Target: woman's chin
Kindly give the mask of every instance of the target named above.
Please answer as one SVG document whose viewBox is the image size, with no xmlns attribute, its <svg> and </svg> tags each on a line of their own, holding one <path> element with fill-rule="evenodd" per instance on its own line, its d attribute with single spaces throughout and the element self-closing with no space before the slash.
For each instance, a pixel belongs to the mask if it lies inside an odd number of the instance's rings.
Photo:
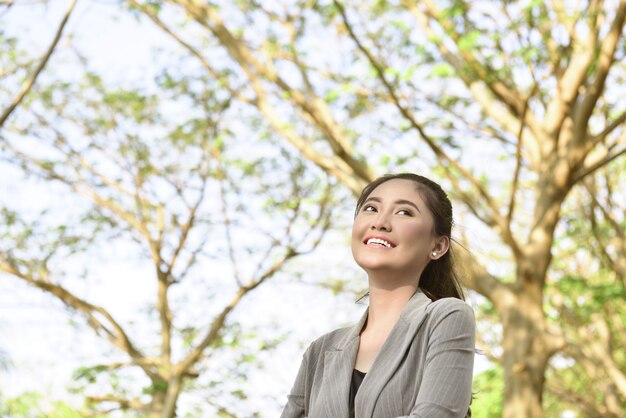
<svg viewBox="0 0 626 418">
<path fill-rule="evenodd" d="M 369 273 L 370 272 L 378 272 L 388 270 L 394 270 L 393 265 L 386 260 L 381 260 L 376 257 L 368 257 L 367 259 L 361 260 L 357 260 L 357 264 L 364 270 Z"/>
</svg>

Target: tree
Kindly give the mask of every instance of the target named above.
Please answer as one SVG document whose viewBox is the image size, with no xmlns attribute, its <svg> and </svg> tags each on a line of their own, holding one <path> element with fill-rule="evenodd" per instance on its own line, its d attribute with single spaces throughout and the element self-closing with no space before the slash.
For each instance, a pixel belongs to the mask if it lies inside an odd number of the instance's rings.
<svg viewBox="0 0 626 418">
<path fill-rule="evenodd" d="M 453 194 L 482 223 L 497 234 L 511 261 L 511 278 L 492 273 L 484 261 L 459 252 L 470 273 L 465 284 L 491 301 L 503 325 L 504 417 L 541 417 L 546 367 L 554 354 L 564 348 L 564 334 L 549 327 L 543 303 L 547 276 L 552 260 L 555 230 L 561 220 L 561 208 L 571 190 L 596 171 L 623 156 L 626 114 L 621 101 L 609 86 L 619 86 L 623 76 L 624 39 L 623 35 L 626 1 L 611 3 L 597 1 L 578 7 L 562 2 L 411 2 L 316 2 L 300 1 L 267 5 L 255 1 L 231 4 L 183 0 L 158 3 L 129 0 L 129 4 L 169 34 L 214 77 L 220 78 L 237 99 L 254 107 L 283 138 L 309 160 L 356 193 L 374 176 L 374 167 L 410 167 L 416 156 L 428 153 L 436 158 L 437 174 L 447 181 Z M 209 51 L 228 55 L 229 61 L 211 61 L 203 44 L 213 46 Z M 472 161 L 479 147 L 490 163 Z M 322 46 L 333 41 L 332 57 Z M 188 23 L 179 30 L 173 30 L 175 21 Z M 378 152 L 384 159 L 365 158 Z M 188 28 L 194 27 L 194 40 L 188 36 Z"/>
<path fill-rule="evenodd" d="M 557 260 L 555 283 L 549 286 L 547 293 L 552 301 L 553 310 L 550 316 L 561 324 L 568 342 L 562 355 L 569 363 L 567 367 L 555 363 L 550 372 L 552 376 L 549 381 L 548 390 L 576 408 L 586 417 L 619 417 L 626 409 L 626 360 L 618 349 L 624 342 L 626 319 L 622 307 L 626 292 L 622 262 L 626 254 L 624 236 L 624 184 L 618 180 L 624 175 L 624 162 L 596 172 L 584 181 L 584 187 L 576 191 L 565 215 L 562 242 L 555 256 Z"/>
<path fill-rule="evenodd" d="M 466 285 L 484 296 L 502 325 L 502 367 L 505 417 L 541 417 L 547 368 L 550 392 L 567 399 L 576 389 L 558 363 L 562 355 L 573 360 L 587 380 L 599 383 L 598 390 L 615 387 L 619 374 L 593 376 L 583 362 L 623 361 L 603 343 L 600 357 L 594 352 L 569 350 L 567 343 L 585 337 L 576 333 L 576 324 L 590 319 L 572 306 L 569 321 L 554 321 L 556 313 L 567 315 L 557 296 L 572 289 L 568 268 L 553 261 L 553 254 L 567 253 L 567 246 L 555 237 L 559 227 L 568 223 L 563 207 L 584 184 L 601 200 L 611 196 L 608 187 L 587 182 L 597 171 L 623 161 L 625 151 L 625 105 L 617 92 L 623 83 L 625 0 L 609 3 L 595 1 L 579 7 L 565 2 L 389 2 L 342 2 L 296 1 L 270 4 L 253 1 L 205 3 L 194 0 L 159 2 L 128 0 L 130 12 L 157 25 L 180 49 L 178 73 L 165 72 L 161 89 L 168 95 L 167 85 L 194 97 L 183 108 L 201 109 L 206 97 L 198 86 L 210 86 L 210 97 L 229 102 L 226 107 L 271 138 L 271 142 L 245 142 L 265 150 L 278 146 L 289 160 L 274 167 L 316 167 L 306 179 L 328 175 L 355 193 L 379 171 L 430 169 L 447 187 L 454 199 L 485 227 L 482 232 L 499 247 L 486 257 L 476 242 L 466 242 L 476 258 L 456 247 L 461 262 L 468 270 Z M 141 168 L 155 178 L 151 157 L 160 144 L 153 137 L 144 145 L 139 134 L 166 123 L 143 110 L 160 100 L 144 92 L 126 89 L 101 104 L 110 92 L 76 92 L 73 79 L 38 91 L 53 114 L 43 112 L 35 101 L 24 108 L 23 119 L 2 135 L 10 159 L 45 177 L 60 181 L 91 197 L 89 185 L 99 188 L 113 187 L 81 164 L 74 146 L 96 152 L 83 143 L 59 140 L 73 131 L 87 129 L 85 137 L 121 130 L 129 145 L 118 148 L 130 168 Z M 53 247 L 52 242 L 89 242 L 89 236 L 131 230 L 151 253 L 163 196 L 153 196 L 141 209 L 132 194 L 137 187 L 135 176 L 119 180 L 132 193 L 120 208 L 151 220 L 148 237 L 129 223 L 130 217 L 115 218 L 109 208 L 102 211 L 117 221 L 109 228 L 98 210 L 85 217 L 85 228 L 68 237 L 67 229 L 59 228 L 44 248 Z M 620 272 L 621 254 L 602 232 L 611 222 L 596 204 L 593 210 L 605 271 Z M 5 243 L 19 243 L 24 248 L 39 248 L 32 239 L 32 222 L 22 222 L 14 211 L 4 211 L 9 227 Z M 197 140 L 203 136 L 189 126 L 205 126 L 213 113 L 207 112 L 188 124 L 169 120 L 168 131 Z M 26 132 L 53 145 L 43 156 L 26 153 L 14 140 Z M 235 191 L 236 182 L 219 182 L 239 177 L 248 168 L 262 164 L 235 159 L 224 166 L 235 170 L 235 174 L 208 176 Z M 590 289 L 592 301 L 582 309 L 599 313 L 606 276 L 596 270 L 599 285 Z M 216 147 L 205 145 L 199 148 L 237 154 L 231 139 Z M 620 329 L 613 312 L 605 313 L 611 339 Z M 66 172 L 50 155 L 66 158 L 79 170 Z M 282 190 L 265 176 L 256 191 Z M 62 108 L 80 96 L 79 117 Z M 185 213 L 175 213 L 179 220 L 171 226 L 184 225 Z M 97 77 L 84 83 L 98 88 Z M 219 131 L 229 124 L 220 119 Z M 559 277 L 553 288 L 549 277 Z M 119 122 L 110 109 L 123 116 Z"/>
<path fill-rule="evenodd" d="M 328 226 L 332 200 L 324 176 L 310 174 L 311 167 L 295 158 L 294 153 L 275 143 L 274 136 L 260 125 L 255 139 L 240 139 L 232 126 L 246 114 L 233 106 L 232 96 L 222 94 L 215 79 L 179 77 L 164 70 L 158 81 L 162 94 L 158 97 L 142 88 L 111 88 L 97 75 L 88 71 L 82 80 L 57 78 L 33 87 L 29 102 L 23 102 L 13 122 L 5 126 L 0 136 L 3 160 L 20 168 L 33 187 L 57 187 L 58 202 L 42 202 L 28 208 L 6 200 L 0 214 L 0 272 L 46 292 L 82 318 L 87 326 L 118 350 L 114 360 L 77 369 L 77 378 L 86 381 L 88 409 L 101 414 L 120 409 L 160 418 L 175 416 L 178 398 L 200 372 L 209 373 L 218 366 L 211 355 L 236 348 L 234 342 L 243 339 L 229 318 L 246 296 L 277 274 L 291 260 L 316 248 Z M 151 265 L 153 295 L 147 298 L 151 306 L 139 325 L 117 318 L 114 306 L 103 306 L 81 292 L 80 282 L 96 280 L 103 265 L 127 256 Z M 228 411 L 228 405 L 217 404 L 212 409 Z M 176 114 L 176 107 L 187 111 Z"/>
<path fill-rule="evenodd" d="M 623 182 L 618 181 L 624 174 L 624 159 L 617 163 L 599 171 L 585 180 L 584 187 L 577 188 L 562 208 L 563 220 L 555 232 L 554 260 L 549 271 L 546 289 L 546 310 L 549 326 L 562 332 L 566 341 L 564 349 L 552 358 L 546 374 L 547 378 L 543 402 L 546 416 L 559 416 L 566 412 L 578 417 L 620 417 L 626 409 L 624 390 L 624 357 L 619 349 L 623 344 L 624 326 L 626 322 L 622 307 L 625 289 L 617 261 L 623 256 L 623 198 Z M 476 377 L 474 386 L 475 400 L 472 405 L 477 418 L 498 417 L 502 415 L 502 394 L 500 389 L 504 384 L 501 368 L 497 365 Z M 492 322 L 484 320 L 478 336 L 493 362 L 498 362 L 499 345 L 488 331 L 495 327 Z M 491 304 L 480 305 L 480 316 L 487 319 L 493 315 Z"/>
</svg>

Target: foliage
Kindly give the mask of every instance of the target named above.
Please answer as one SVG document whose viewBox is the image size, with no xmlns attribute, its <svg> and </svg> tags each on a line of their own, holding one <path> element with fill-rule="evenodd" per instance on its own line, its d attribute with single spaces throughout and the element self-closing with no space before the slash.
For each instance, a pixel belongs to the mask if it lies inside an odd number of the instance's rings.
<svg viewBox="0 0 626 418">
<path fill-rule="evenodd" d="M 265 125 L 232 104 L 230 96 L 219 89 L 219 82 L 203 76 L 175 76 L 164 70 L 151 87 L 159 87 L 159 96 L 149 92 L 149 87 L 110 87 L 98 74 L 88 71 L 78 80 L 51 79 L 38 83 L 20 110 L 22 115 L 2 132 L 3 161 L 23 170 L 24 180 L 36 188 L 52 187 L 59 191 L 58 199 L 26 207 L 17 202 L 2 202 L 0 270 L 58 298 L 90 327 L 127 357 L 123 360 L 79 367 L 74 376 L 94 412 L 112 409 L 145 411 L 149 414 L 173 414 L 184 381 L 196 379 L 200 370 L 211 375 L 218 367 L 203 364 L 209 352 L 241 349 L 224 341 L 240 341 L 251 337 L 234 333 L 230 314 L 247 294 L 278 273 L 289 260 L 314 249 L 329 226 L 331 181 L 311 172 L 311 167 L 278 143 Z M 139 298 L 151 308 L 136 306 L 137 317 L 132 320 L 117 318 L 112 309 L 96 299 L 88 300 L 79 290 L 81 280 L 96 282 L 106 263 L 118 262 L 120 257 L 150 268 L 154 273 L 138 279 L 158 289 L 156 298 Z M 239 138 L 238 123 L 257 124 L 258 132 L 249 138 Z M 245 364 L 256 362 L 248 353 L 241 361 Z M 271 350 L 272 341 L 261 344 Z"/>
<path fill-rule="evenodd" d="M 61 401 L 48 401 L 42 394 L 34 392 L 25 392 L 14 398 L 4 398 L 0 397 L 0 417 L 38 418 L 44 416 L 51 418 L 80 418 L 84 416 L 80 412 Z"/>
<path fill-rule="evenodd" d="M 481 418 L 496 418 L 502 416 L 503 394 L 504 386 L 502 369 L 498 367 L 494 367 L 479 374 L 474 377 L 473 388 L 473 399 L 471 405 L 472 417 Z"/>
<path fill-rule="evenodd" d="M 626 289 L 623 272 L 619 263 L 626 258 L 626 243 L 623 236 L 624 192 L 624 183 L 617 180 L 623 176 L 624 163 L 611 166 L 589 179 L 584 188 L 577 191 L 571 206 L 565 206 L 564 226 L 560 232 L 558 250 L 553 282 L 549 286 L 547 293 L 550 299 L 549 317 L 566 332 L 568 343 L 563 355 L 554 360 L 549 373 L 548 392 L 583 416 L 620 416 L 626 408 L 626 358 L 617 347 L 623 347 L 626 322 L 626 314 L 623 309 L 623 302 L 626 297 Z M 601 192 L 592 184 L 603 182 L 609 186 Z"/>
<path fill-rule="evenodd" d="M 562 2 L 414 1 L 338 2 L 160 2 L 129 0 L 126 10 L 142 24 L 149 23 L 167 36 L 168 48 L 156 61 L 161 73 L 148 87 L 110 85 L 90 69 L 81 68 L 82 78 L 59 76 L 36 86 L 12 125 L 1 132 L 5 158 L 31 176 L 65 185 L 63 190 L 86 198 L 71 209 L 81 228 L 70 228 L 68 219 L 34 215 L 7 205 L 1 238 L 6 253 L 4 270 L 36 286 L 57 291 L 65 302 L 75 300 L 47 282 L 64 285 L 61 259 L 100 251 L 104 242 L 132 243 L 132 251 L 155 268 L 158 283 L 175 298 L 161 298 L 147 317 L 161 325 L 135 354 L 112 321 L 100 322 L 91 306 L 82 305 L 88 322 L 136 361 L 150 358 L 143 352 L 157 352 L 165 359 L 155 371 L 143 363 L 143 387 L 154 403 L 177 382 L 160 385 L 168 369 L 169 342 L 191 351 L 209 327 L 207 352 L 240 353 L 229 333 L 238 329 L 209 308 L 201 318 L 216 318 L 215 327 L 196 318 L 170 323 L 168 301 L 178 310 L 204 282 L 202 273 L 228 264 L 230 284 L 211 278 L 210 300 L 224 300 L 227 290 L 252 291 L 294 255 L 314 249 L 329 224 L 328 208 L 340 204 L 330 197 L 338 184 L 355 193 L 377 173 L 404 170 L 430 173 L 443 184 L 481 235 L 481 240 L 464 239 L 477 256 L 459 250 L 459 263 L 467 269 L 465 284 L 488 301 L 479 318 L 502 332 L 485 339 L 493 359 L 502 365 L 476 378 L 491 403 L 504 382 L 503 413 L 506 417 L 541 417 L 566 406 L 591 414 L 616 413 L 625 401 L 619 385 L 624 358 L 605 341 L 621 343 L 622 318 L 613 303 L 623 295 L 623 202 L 612 198 L 623 173 L 625 104 L 618 92 L 624 80 L 626 2 L 590 2 L 579 6 Z M 582 399 L 571 397 L 582 389 L 574 380 L 578 375 L 594 389 Z M 98 364 L 78 373 L 85 381 L 97 380 Z M 235 370 L 245 369 L 251 358 L 244 353 L 234 361 Z M 204 239 L 218 235 L 228 244 L 217 249 Z M 226 396 L 243 400 L 246 395 L 225 387 Z M 602 360 L 606 374 L 584 366 Z M 343 281 L 329 281 L 329 288 L 343 290 Z M 606 167 L 610 181 L 594 180 Z M 221 415 L 233 414 L 227 406 L 215 406 Z M 119 367 L 101 369 L 115 376 Z M 191 369 L 185 383 L 190 384 L 196 371 Z M 586 250 L 590 239 L 599 245 Z M 590 193 L 579 198 L 581 186 Z"/>
</svg>

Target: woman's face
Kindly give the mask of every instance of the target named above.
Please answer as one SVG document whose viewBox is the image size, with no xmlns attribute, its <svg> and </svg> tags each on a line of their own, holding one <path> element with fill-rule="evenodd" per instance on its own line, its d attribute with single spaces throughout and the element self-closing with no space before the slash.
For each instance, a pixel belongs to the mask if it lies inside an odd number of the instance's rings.
<svg viewBox="0 0 626 418">
<path fill-rule="evenodd" d="M 433 233 L 434 229 L 433 216 L 420 196 L 414 181 L 405 179 L 393 179 L 383 183 L 374 189 L 365 201 L 356 216 L 352 230 L 352 253 L 357 264 L 369 273 L 388 273 L 395 277 L 399 276 L 405 279 L 416 279 L 431 258 L 439 258 L 432 255 L 432 251 L 441 250 L 444 254 L 448 247 L 442 248 Z"/>
</svg>

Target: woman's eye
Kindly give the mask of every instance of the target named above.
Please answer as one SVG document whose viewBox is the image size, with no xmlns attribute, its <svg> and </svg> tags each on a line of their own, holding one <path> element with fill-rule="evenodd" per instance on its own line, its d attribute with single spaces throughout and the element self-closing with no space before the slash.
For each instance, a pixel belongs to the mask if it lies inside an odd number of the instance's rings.
<svg viewBox="0 0 626 418">
<path fill-rule="evenodd" d="M 364 213 L 365 212 L 371 212 L 376 210 L 373 206 L 369 205 L 368 205 L 363 208 Z"/>
<path fill-rule="evenodd" d="M 399 214 L 410 216 L 412 216 L 412 213 L 408 210 L 403 209 L 396 212 Z"/>
</svg>

